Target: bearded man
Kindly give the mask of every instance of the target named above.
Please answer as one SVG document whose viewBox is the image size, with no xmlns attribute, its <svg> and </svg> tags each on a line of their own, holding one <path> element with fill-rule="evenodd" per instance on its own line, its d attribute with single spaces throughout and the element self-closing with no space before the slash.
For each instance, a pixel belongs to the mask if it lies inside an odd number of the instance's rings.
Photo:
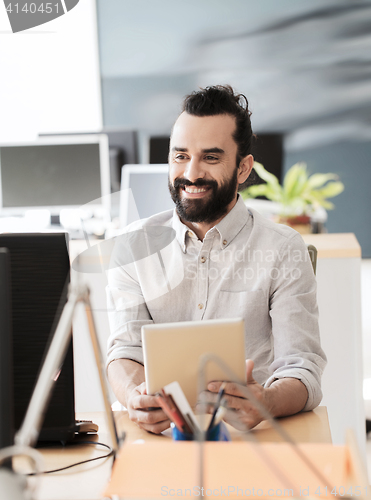
<svg viewBox="0 0 371 500">
<path fill-rule="evenodd" d="M 290 228 L 270 222 L 253 210 L 246 208 L 237 190 L 245 185 L 253 167 L 254 160 L 251 152 L 253 137 L 247 99 L 228 86 L 213 86 L 193 93 L 185 98 L 182 112 L 174 124 L 171 136 L 169 158 L 169 189 L 175 205 L 175 210 L 162 213 L 130 225 L 126 231 L 132 232 L 139 228 L 167 227 L 174 230 L 175 237 L 166 256 L 141 258 L 125 266 L 117 266 L 108 273 L 108 296 L 111 333 L 108 343 L 107 373 L 111 385 L 118 399 L 128 410 L 130 418 L 147 431 L 159 434 L 171 424 L 163 411 L 159 409 L 154 396 L 146 394 L 141 341 L 141 328 L 143 324 L 241 317 L 245 320 L 245 345 L 247 356 L 247 384 L 261 403 L 277 418 L 316 408 L 322 397 L 320 382 L 326 359 L 320 346 L 315 278 L 304 242 L 298 233 Z M 224 419 L 234 426 L 237 420 L 250 428 L 262 421 L 262 416 L 244 396 L 238 384 L 228 383 L 224 389 L 231 411 Z M 221 383 L 209 383 L 208 392 L 217 393 Z"/>
</svg>

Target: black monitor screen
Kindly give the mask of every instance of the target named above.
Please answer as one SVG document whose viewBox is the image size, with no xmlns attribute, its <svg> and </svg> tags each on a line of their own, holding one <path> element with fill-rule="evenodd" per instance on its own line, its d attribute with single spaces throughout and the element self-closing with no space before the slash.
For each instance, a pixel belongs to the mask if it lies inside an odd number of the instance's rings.
<svg viewBox="0 0 371 500">
<path fill-rule="evenodd" d="M 1 184 L 2 188 L 2 208 L 25 207 L 80 206 L 102 196 L 101 188 L 99 142 L 90 144 L 66 144 L 11 146 L 0 147 Z"/>
</svg>

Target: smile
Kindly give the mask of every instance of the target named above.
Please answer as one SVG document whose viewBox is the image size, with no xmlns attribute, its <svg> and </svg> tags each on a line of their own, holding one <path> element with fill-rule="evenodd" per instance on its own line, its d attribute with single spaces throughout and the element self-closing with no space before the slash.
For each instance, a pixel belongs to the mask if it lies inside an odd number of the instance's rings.
<svg viewBox="0 0 371 500">
<path fill-rule="evenodd" d="M 209 189 L 207 188 L 198 188 L 194 186 L 185 186 L 184 189 L 186 192 L 194 194 L 195 193 L 202 193 L 207 191 Z"/>
</svg>

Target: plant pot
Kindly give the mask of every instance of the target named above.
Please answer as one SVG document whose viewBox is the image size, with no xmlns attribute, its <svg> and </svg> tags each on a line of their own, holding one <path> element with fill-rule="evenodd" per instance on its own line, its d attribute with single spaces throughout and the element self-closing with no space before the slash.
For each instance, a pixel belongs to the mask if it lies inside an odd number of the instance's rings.
<svg viewBox="0 0 371 500">
<path fill-rule="evenodd" d="M 299 216 L 291 216 L 293 217 L 285 216 L 279 216 L 277 222 L 283 224 L 287 225 L 291 227 L 301 234 L 311 234 L 311 218 L 307 215 L 301 215 Z"/>
</svg>

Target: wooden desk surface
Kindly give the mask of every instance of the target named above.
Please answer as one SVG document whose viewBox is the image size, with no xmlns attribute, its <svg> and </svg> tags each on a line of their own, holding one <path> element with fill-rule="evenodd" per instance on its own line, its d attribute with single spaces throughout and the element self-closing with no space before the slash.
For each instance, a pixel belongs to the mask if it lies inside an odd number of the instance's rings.
<svg viewBox="0 0 371 500">
<path fill-rule="evenodd" d="M 319 407 L 312 411 L 278 419 L 284 429 L 295 441 L 302 442 L 313 442 L 332 443 L 326 407 Z M 143 440 L 147 441 L 163 439 L 167 439 L 171 438 L 170 431 L 166 431 L 160 436 L 150 434 L 140 429 L 137 425 L 130 421 L 126 412 L 117 412 L 117 417 L 118 429 L 125 429 L 127 442 L 132 442 L 138 440 Z M 261 422 L 252 432 L 257 439 L 262 442 L 281 442 L 282 439 L 270 425 L 268 422 Z M 233 441 L 242 441 L 245 439 L 244 434 L 227 425 Z"/>
<path fill-rule="evenodd" d="M 36 500 L 92 500 L 102 498 L 102 493 L 110 477 L 112 462 L 112 458 L 87 463 L 53 474 L 45 475 L 40 478 L 38 491 L 35 495 Z M 280 423 L 292 438 L 300 442 L 314 442 L 331 443 L 331 438 L 326 407 L 319 407 L 313 411 L 279 419 Z M 44 457 L 46 470 L 58 468 L 80 461 L 106 454 L 107 450 L 103 447 L 88 445 L 84 445 L 82 439 L 81 444 L 58 449 L 54 448 L 45 448 L 39 450 Z M 143 431 L 130 421 L 126 412 L 114 412 L 119 432 L 126 431 L 126 442 L 161 440 L 168 441 L 172 438 L 168 432 L 160 436 L 153 435 Z M 80 419 L 90 419 L 99 425 L 99 435 L 87 438 L 94 441 L 111 444 L 104 413 L 98 412 L 96 413 L 81 413 L 76 416 Z M 264 442 L 281 441 L 267 423 L 263 422 L 252 431 L 258 440 Z M 240 432 L 230 428 L 233 440 L 244 440 Z"/>
</svg>

